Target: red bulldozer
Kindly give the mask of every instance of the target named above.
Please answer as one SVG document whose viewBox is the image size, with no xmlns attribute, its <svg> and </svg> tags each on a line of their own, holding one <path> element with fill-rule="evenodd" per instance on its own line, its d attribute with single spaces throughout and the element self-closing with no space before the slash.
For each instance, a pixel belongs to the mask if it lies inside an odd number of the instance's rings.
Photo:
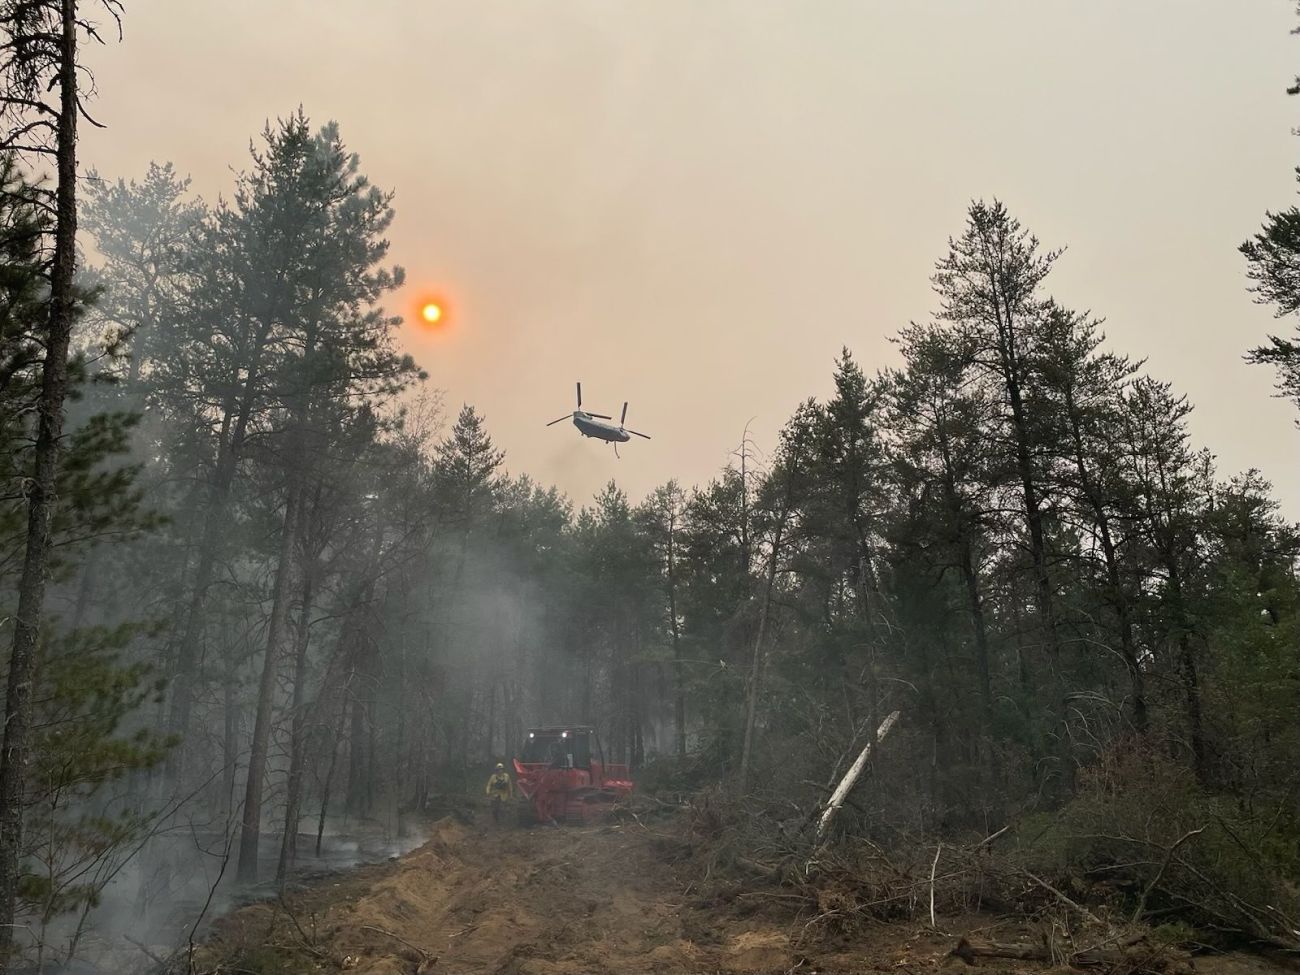
<svg viewBox="0 0 1300 975">
<path fill-rule="evenodd" d="M 628 766 L 606 762 L 595 729 L 589 726 L 574 725 L 532 728 L 527 734 L 520 755 L 513 763 L 520 795 L 519 820 L 521 824 L 548 823 L 584 824 L 600 818 L 634 789 Z"/>
</svg>

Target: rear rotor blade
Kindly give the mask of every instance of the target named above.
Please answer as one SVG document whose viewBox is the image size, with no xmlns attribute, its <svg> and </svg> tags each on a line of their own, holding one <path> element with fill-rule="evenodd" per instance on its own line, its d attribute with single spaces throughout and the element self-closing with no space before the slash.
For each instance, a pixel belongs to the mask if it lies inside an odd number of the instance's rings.
<svg viewBox="0 0 1300 975">
<path fill-rule="evenodd" d="M 577 389 L 577 408 L 581 409 L 582 404 L 581 383 L 577 381 L 576 385 Z"/>
<path fill-rule="evenodd" d="M 587 415 L 591 417 L 596 418 L 608 420 L 613 419 L 610 416 L 601 414 L 588 413 Z"/>
<path fill-rule="evenodd" d="M 568 414 L 546 424 L 548 427 L 555 424 L 571 418 L 573 414 Z"/>
<path fill-rule="evenodd" d="M 625 429 L 625 432 L 641 437 L 648 440 L 652 438 L 648 435 L 632 430 Z"/>
<path fill-rule="evenodd" d="M 622 414 L 620 420 L 620 429 L 625 425 L 626 415 L 628 408 L 628 403 L 626 400 L 623 405 Z"/>
</svg>

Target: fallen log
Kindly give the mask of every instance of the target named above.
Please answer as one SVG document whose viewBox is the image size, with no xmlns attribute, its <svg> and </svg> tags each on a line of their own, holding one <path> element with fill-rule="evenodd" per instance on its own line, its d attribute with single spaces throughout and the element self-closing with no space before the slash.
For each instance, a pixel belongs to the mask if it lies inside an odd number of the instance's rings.
<svg viewBox="0 0 1300 975">
<path fill-rule="evenodd" d="M 853 764 L 835 789 L 818 823 L 816 837 L 819 841 L 824 835 L 830 823 L 843 804 L 850 791 L 865 767 L 872 750 L 873 745 L 883 740 L 886 735 L 900 716 L 900 711 L 896 710 L 888 715 L 879 727 L 873 740 L 869 740 Z"/>
<path fill-rule="evenodd" d="M 1053 952 L 1047 944 L 1011 944 L 991 942 L 973 942 L 963 937 L 948 955 L 973 966 L 979 958 L 1009 959 L 1042 962 L 1053 965 L 1063 962 L 1074 968 L 1085 969 L 1101 968 L 1110 971 L 1130 973 L 1158 973 L 1162 975 L 1189 975 L 1193 971 L 1189 956 L 1171 949 L 1146 945 L 1135 945 L 1125 948 L 1093 948 L 1070 952 Z"/>
<path fill-rule="evenodd" d="M 774 882 L 779 882 L 783 879 L 784 869 L 782 864 L 771 865 L 759 862 L 744 856 L 737 855 L 734 859 L 735 865 L 758 878 Z"/>
</svg>

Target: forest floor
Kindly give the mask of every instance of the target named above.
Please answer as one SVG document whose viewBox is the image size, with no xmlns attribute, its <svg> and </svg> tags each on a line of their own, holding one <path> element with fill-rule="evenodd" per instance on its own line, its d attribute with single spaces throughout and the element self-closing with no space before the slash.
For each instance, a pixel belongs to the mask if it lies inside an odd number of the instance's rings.
<svg viewBox="0 0 1300 975">
<path fill-rule="evenodd" d="M 246 906 L 219 920 L 195 960 L 193 971 L 257 973 L 351 972 L 360 975 L 576 975 L 599 972 L 638 973 L 914 972 L 963 971 L 966 965 L 948 956 L 962 934 L 1012 941 L 1025 936 L 1025 926 L 985 917 L 943 922 L 943 934 L 921 924 L 878 925 L 852 941 L 810 943 L 805 923 L 768 896 L 748 906 L 742 896 L 725 903 L 698 894 L 691 864 L 676 862 L 675 823 L 622 822 L 579 828 L 464 825 L 448 817 L 432 825 L 427 843 L 394 862 L 361 868 L 311 883 L 284 898 Z M 1249 956 L 1223 956 L 1196 960 L 1199 975 L 1262 975 L 1279 969 Z M 1042 970 L 1043 965 L 997 960 L 976 967 L 997 972 Z"/>
</svg>

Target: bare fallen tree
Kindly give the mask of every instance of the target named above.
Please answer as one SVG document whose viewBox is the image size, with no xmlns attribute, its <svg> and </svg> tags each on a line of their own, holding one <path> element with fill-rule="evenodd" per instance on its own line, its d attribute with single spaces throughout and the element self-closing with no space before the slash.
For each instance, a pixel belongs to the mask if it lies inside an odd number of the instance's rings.
<svg viewBox="0 0 1300 975">
<path fill-rule="evenodd" d="M 869 740 L 832 794 L 818 822 L 816 836 L 818 842 L 824 837 L 830 824 L 841 807 L 866 766 L 874 745 L 882 741 L 899 718 L 902 712 L 895 710 L 888 715 L 879 727 L 873 740 Z"/>
</svg>

